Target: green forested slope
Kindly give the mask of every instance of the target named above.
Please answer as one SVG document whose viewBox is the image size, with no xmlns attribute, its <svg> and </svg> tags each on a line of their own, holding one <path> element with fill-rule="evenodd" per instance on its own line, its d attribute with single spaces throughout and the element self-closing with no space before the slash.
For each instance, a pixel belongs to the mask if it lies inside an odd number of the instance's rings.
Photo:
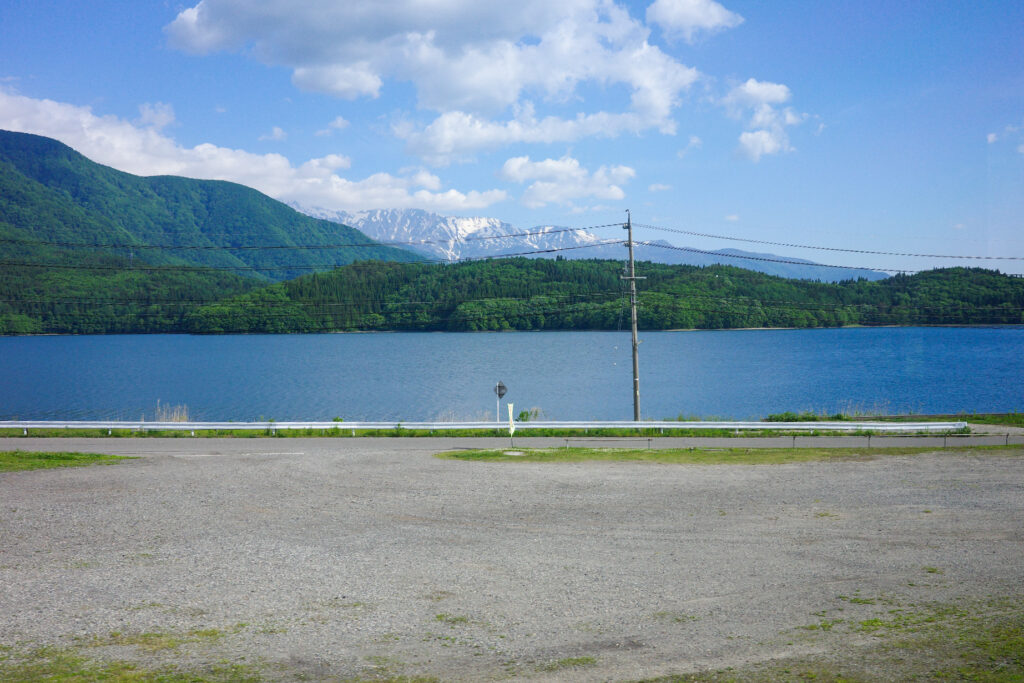
<svg viewBox="0 0 1024 683">
<path fill-rule="evenodd" d="M 299 332 L 338 330 L 393 330 L 614 329 L 628 326 L 629 315 L 621 288 L 622 263 L 605 261 L 543 261 L 524 259 L 503 259 L 451 265 L 365 263 L 304 277 L 257 290 L 228 301 L 198 308 L 188 321 L 188 331 L 203 333 L 242 331 Z M 814 327 L 848 325 L 993 324 L 1024 323 L 1024 279 L 980 269 L 945 269 L 873 282 L 861 280 L 835 284 L 783 279 L 727 266 L 695 267 L 643 263 L 637 271 L 648 279 L 641 282 L 639 326 L 644 329 L 768 327 Z"/>
<path fill-rule="evenodd" d="M 0 333 L 123 331 L 151 331 L 179 327 L 184 314 L 196 306 L 179 301 L 214 301 L 260 285 L 365 259 L 412 261 L 420 258 L 407 251 L 372 244 L 372 240 L 352 228 L 310 218 L 254 190 L 232 183 L 172 177 L 139 177 L 96 164 L 65 145 L 46 137 L 0 131 Z M 152 308 L 153 303 L 166 303 L 163 309 Z"/>
<path fill-rule="evenodd" d="M 0 131 L 0 252 L 5 260 L 32 252 L 39 242 L 59 244 L 134 245 L 133 256 L 150 264 L 181 263 L 228 268 L 272 280 L 285 280 L 316 269 L 326 269 L 364 259 L 411 261 L 420 259 L 408 251 L 382 246 L 347 246 L 373 242 L 354 228 L 308 217 L 250 188 L 229 182 L 200 180 L 169 176 L 139 177 L 96 164 L 65 145 L 46 137 Z M 64 254 L 93 252 L 97 249 L 62 247 Z M 231 249 L 256 244 L 262 249 Z M 317 250 L 319 245 L 342 245 Z M 142 245 L 159 245 L 159 249 L 146 248 Z M 115 251 L 127 256 L 124 248 Z"/>
</svg>

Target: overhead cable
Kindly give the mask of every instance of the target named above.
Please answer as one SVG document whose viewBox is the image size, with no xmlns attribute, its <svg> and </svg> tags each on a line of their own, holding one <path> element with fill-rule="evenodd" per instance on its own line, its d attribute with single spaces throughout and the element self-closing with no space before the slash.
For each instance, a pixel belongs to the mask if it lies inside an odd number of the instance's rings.
<svg viewBox="0 0 1024 683">
<path fill-rule="evenodd" d="M 892 273 L 916 273 L 922 271 L 916 270 L 900 269 L 854 266 L 822 264 L 805 261 L 752 256 L 748 255 L 731 254 L 678 246 L 647 241 L 635 241 L 635 244 L 678 251 L 703 254 L 718 257 L 733 258 L 765 262 L 788 264 L 811 267 L 828 268 L 835 268 L 851 270 L 873 270 Z"/>
<path fill-rule="evenodd" d="M 896 252 L 830 247 L 791 243 L 778 242 L 712 234 L 646 224 L 633 224 L 637 227 L 701 237 L 767 245 L 828 251 L 873 255 L 932 258 L 991 260 L 1024 260 L 1022 256 L 994 256 L 958 255 Z"/>
<path fill-rule="evenodd" d="M 67 248 L 92 248 L 133 250 L 202 251 L 253 251 L 286 250 L 322 250 L 344 248 L 367 248 L 385 246 L 407 246 L 493 240 L 500 239 L 550 235 L 568 232 L 577 232 L 618 226 L 621 224 L 607 224 L 573 228 L 562 228 L 495 235 L 457 237 L 450 239 L 416 240 L 410 241 L 380 241 L 361 243 L 333 243 L 317 245 L 240 245 L 236 246 L 214 245 L 167 245 L 140 243 L 134 244 L 67 242 L 59 241 L 33 240 L 0 237 L 0 243 Z"/>
<path fill-rule="evenodd" d="M 135 265 L 129 266 L 68 264 L 8 261 L 0 261 L 0 266 L 53 268 L 58 269 L 86 270 L 197 272 L 239 271 L 270 272 L 298 270 L 321 271 L 343 267 L 353 264 L 286 265 L 262 267 L 254 266 L 197 266 L 170 264 L 166 265 Z M 495 254 L 459 258 L 454 260 L 430 259 L 406 262 L 405 265 L 436 264 L 450 264 L 553 253 L 611 245 L 624 244 L 624 240 L 608 240 L 590 244 L 542 249 L 511 253 Z M 400 263 L 390 261 L 381 263 Z"/>
</svg>

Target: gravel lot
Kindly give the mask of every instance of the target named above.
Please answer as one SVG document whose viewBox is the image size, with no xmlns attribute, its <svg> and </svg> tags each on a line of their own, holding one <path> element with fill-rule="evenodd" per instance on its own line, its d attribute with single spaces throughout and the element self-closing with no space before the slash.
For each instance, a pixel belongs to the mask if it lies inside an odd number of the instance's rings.
<svg viewBox="0 0 1024 683">
<path fill-rule="evenodd" d="M 1024 458 L 997 454 L 888 457 L 790 465 L 683 466 L 634 463 L 473 463 L 435 459 L 430 454 L 466 442 L 443 439 L 174 439 L 46 440 L 0 439 L 0 450 L 82 450 L 142 456 L 118 465 L 0 474 L 0 644 L 21 649 L 48 643 L 103 657 L 189 666 L 221 661 L 248 663 L 272 679 L 433 675 L 445 680 L 527 677 L 538 680 L 625 680 L 765 661 L 822 647 L 793 635 L 825 609 L 871 616 L 879 606 L 852 604 L 838 596 L 883 596 L 896 601 L 937 601 L 1021 592 L 1024 581 Z M 111 633 L 178 635 L 181 644 L 148 649 L 109 637 Z"/>
</svg>

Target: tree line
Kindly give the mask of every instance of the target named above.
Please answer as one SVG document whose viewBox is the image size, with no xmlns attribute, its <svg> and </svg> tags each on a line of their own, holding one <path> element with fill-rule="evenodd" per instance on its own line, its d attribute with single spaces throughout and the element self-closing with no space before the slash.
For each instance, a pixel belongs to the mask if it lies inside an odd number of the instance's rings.
<svg viewBox="0 0 1024 683">
<path fill-rule="evenodd" d="M 386 330 L 472 331 L 495 330 L 613 330 L 628 326 L 629 312 L 621 278 L 622 264 L 614 261 L 554 261 L 517 258 L 444 265 L 364 262 L 254 290 L 195 310 L 186 319 L 186 331 L 197 333 L 250 332 L 300 332 Z M 1024 324 L 1024 280 L 983 269 L 953 268 L 892 277 L 881 281 L 857 280 L 835 283 L 789 280 L 729 266 L 698 267 L 645 263 L 639 268 L 645 277 L 639 297 L 639 326 L 643 329 L 720 329 L 754 327 L 829 327 L 855 325 Z"/>
</svg>

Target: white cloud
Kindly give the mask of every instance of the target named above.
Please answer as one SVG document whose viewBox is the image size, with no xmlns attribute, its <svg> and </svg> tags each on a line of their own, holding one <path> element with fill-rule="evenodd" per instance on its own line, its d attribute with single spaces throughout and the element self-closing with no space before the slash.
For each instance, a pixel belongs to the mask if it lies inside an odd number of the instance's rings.
<svg viewBox="0 0 1024 683">
<path fill-rule="evenodd" d="M 572 200 L 591 197 L 601 199 L 620 200 L 626 196 L 620 186 L 635 176 L 635 171 L 627 166 L 602 167 L 592 173 L 583 168 L 576 159 L 566 156 L 559 159 L 548 159 L 536 162 L 531 161 L 528 156 L 509 158 L 503 166 L 500 176 L 504 179 L 522 184 L 533 181 L 527 188 L 522 197 L 523 204 L 531 208 L 539 208 L 551 203 L 571 205 Z"/>
<path fill-rule="evenodd" d="M 680 158 L 685 157 L 692 149 L 700 149 L 703 144 L 701 138 L 695 135 L 691 135 L 686 146 L 678 151 L 676 155 Z"/>
<path fill-rule="evenodd" d="M 401 128 L 412 150 L 432 160 L 451 160 L 479 149 L 511 142 L 538 140 L 564 142 L 591 135 L 615 135 L 654 128 L 665 134 L 674 133 L 673 110 L 679 106 L 681 94 L 700 76 L 696 69 L 684 65 L 648 42 L 649 30 L 612 0 L 523 0 L 518 3 L 481 2 L 477 0 L 376 0 L 372 3 L 327 0 L 242 2 L 238 0 L 205 0 L 183 11 L 165 29 L 172 45 L 191 52 L 241 51 L 265 62 L 292 67 L 295 86 L 347 98 L 378 97 L 389 80 L 412 82 L 421 107 L 438 112 L 438 118 L 424 129 Z M 575 118 L 514 119 L 502 121 L 501 112 L 526 109 L 530 100 L 565 103 L 573 100 L 581 84 L 625 87 L 631 96 L 627 110 L 620 113 L 582 112 Z"/>
<path fill-rule="evenodd" d="M 334 171 L 350 168 L 351 162 L 347 157 L 335 154 L 311 160 L 297 167 L 281 154 L 256 154 L 206 143 L 187 149 L 151 126 L 141 127 L 114 116 L 97 116 L 87 107 L 22 96 L 0 87 L 0 128 L 52 137 L 67 144 L 96 162 L 138 175 L 178 175 L 195 178 L 225 180 L 249 186 L 280 200 L 337 210 L 356 211 L 376 207 L 423 208 L 435 211 L 455 211 L 485 208 L 506 199 L 508 194 L 501 190 L 461 192 L 453 189 L 443 190 L 439 177 L 419 169 L 409 169 L 397 175 L 378 173 L 361 180 L 347 180 Z"/>
<path fill-rule="evenodd" d="M 378 97 L 383 83 L 381 78 L 373 72 L 367 63 L 358 63 L 350 66 L 342 65 L 328 65 L 296 68 L 293 73 L 292 81 L 295 86 L 303 90 L 318 92 L 324 92 L 348 99 L 355 99 L 362 96 Z"/>
<path fill-rule="evenodd" d="M 761 156 L 774 154 L 788 150 L 788 140 L 785 136 L 774 131 L 763 130 L 748 131 L 741 134 L 739 140 L 742 151 L 753 161 L 759 161 Z"/>
<path fill-rule="evenodd" d="M 556 143 L 573 142 L 586 137 L 613 137 L 623 132 L 640 132 L 645 126 L 639 116 L 632 113 L 613 114 L 602 112 L 586 115 L 581 114 L 574 119 L 564 119 L 551 116 L 539 120 L 533 115 L 533 107 L 527 104 L 515 119 L 503 122 L 492 121 L 462 112 L 450 112 L 442 115 L 424 129 L 417 130 L 403 123 L 394 127 L 395 134 L 407 141 L 409 151 L 437 165 L 442 165 L 465 158 L 475 152 L 516 143 Z"/>
<path fill-rule="evenodd" d="M 157 130 L 161 130 L 175 121 L 175 116 L 172 105 L 160 102 L 154 103 L 145 103 L 139 106 L 140 115 L 138 122 L 141 126 L 151 127 Z"/>
<path fill-rule="evenodd" d="M 348 157 L 341 155 L 331 154 L 324 157 L 311 160 L 302 165 L 302 169 L 312 171 L 314 175 L 323 172 L 332 172 L 339 169 L 349 169 L 351 166 L 351 161 Z"/>
<path fill-rule="evenodd" d="M 332 135 L 334 131 L 346 129 L 350 124 L 350 122 L 340 115 L 330 122 L 328 123 L 326 128 L 317 131 L 314 135 L 321 136 L 328 136 Z"/>
<path fill-rule="evenodd" d="M 739 118 L 745 114 L 749 114 L 747 125 L 748 130 L 739 136 L 740 150 L 752 160 L 756 162 L 763 156 L 793 151 L 785 128 L 798 125 L 808 118 L 807 114 L 798 112 L 789 107 L 779 110 L 778 106 L 788 101 L 792 95 L 790 89 L 783 84 L 761 81 L 751 78 L 744 83 L 733 88 L 721 101 L 732 116 Z"/>
<path fill-rule="evenodd" d="M 1018 125 L 1010 124 L 1005 126 L 1000 133 L 991 133 L 987 134 L 987 140 L 988 144 L 993 144 L 1002 140 L 1006 140 L 1010 144 L 1014 145 L 1017 152 L 1024 154 L 1024 145 L 1017 142 L 1009 142 L 1012 140 L 1021 140 L 1023 136 L 1019 135 L 1024 129 L 1024 124 Z"/>
<path fill-rule="evenodd" d="M 739 215 L 735 214 L 731 214 L 724 216 L 724 220 L 731 222 L 734 222 L 739 221 Z"/>
<path fill-rule="evenodd" d="M 377 96 L 385 78 L 414 82 L 422 105 L 441 111 L 503 108 L 516 101 L 520 90 L 533 87 L 551 94 L 570 94 L 580 80 L 620 81 L 606 72 L 610 61 L 621 63 L 637 58 L 636 47 L 645 44 L 646 29 L 610 0 L 523 0 L 517 3 L 481 2 L 477 0 L 376 0 L 372 3 L 326 0 L 242 2 L 238 0 L 205 0 L 183 11 L 165 29 L 172 46 L 197 54 L 241 50 L 267 63 L 291 66 L 297 86 L 347 97 Z"/>
<path fill-rule="evenodd" d="M 658 192 L 671 190 L 672 186 L 666 184 L 657 183 L 649 185 L 648 190 L 650 192 Z"/>
<path fill-rule="evenodd" d="M 743 106 L 754 107 L 761 105 L 780 104 L 789 100 L 791 96 L 790 88 L 782 84 L 761 81 L 751 78 L 744 83 L 733 88 L 724 99 L 724 103 Z"/>
<path fill-rule="evenodd" d="M 646 17 L 648 22 L 659 24 L 668 35 L 681 35 L 687 42 L 691 42 L 698 31 L 714 32 L 735 27 L 744 21 L 743 17 L 728 10 L 720 4 L 711 0 L 656 0 L 647 10 Z"/>
<path fill-rule="evenodd" d="M 274 126 L 271 132 L 259 137 L 259 141 L 283 141 L 287 139 L 287 133 L 281 128 L 277 126 Z"/>
</svg>

